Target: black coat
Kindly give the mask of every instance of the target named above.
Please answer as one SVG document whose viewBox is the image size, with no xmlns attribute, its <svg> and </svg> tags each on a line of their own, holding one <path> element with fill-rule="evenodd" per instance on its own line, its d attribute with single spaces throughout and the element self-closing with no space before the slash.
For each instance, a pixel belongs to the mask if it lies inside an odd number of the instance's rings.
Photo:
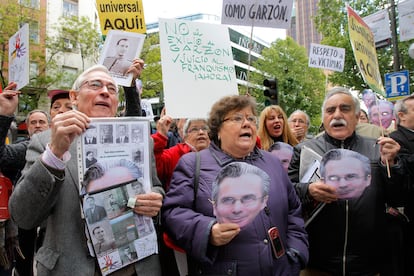
<svg viewBox="0 0 414 276">
<path fill-rule="evenodd" d="M 328 272 L 334 275 L 341 275 L 345 266 L 346 275 L 368 275 L 375 274 L 381 271 L 385 253 L 383 242 L 384 225 L 386 216 L 385 211 L 385 203 L 393 201 L 399 194 L 393 190 L 392 186 L 403 178 L 399 163 L 391 168 L 391 178 L 387 178 L 386 167 L 380 164 L 380 158 L 379 147 L 374 139 L 363 137 L 355 134 L 343 141 L 336 140 L 325 133 L 313 139 L 305 141 L 294 148 L 294 152 L 288 173 L 303 204 L 303 209 L 313 208 L 315 202 L 310 197 L 308 193 L 309 183 L 299 183 L 299 172 L 301 151 L 304 146 L 312 149 L 321 156 L 331 149 L 342 148 L 352 150 L 364 155 L 370 159 L 371 171 L 371 183 L 359 198 L 348 200 L 340 200 L 326 205 L 308 226 L 310 257 L 308 267 Z"/>
<path fill-rule="evenodd" d="M 413 224 L 414 216 L 414 203 L 412 199 L 414 198 L 414 136 L 414 132 L 402 126 L 398 125 L 398 129 L 394 131 L 390 134 L 390 137 L 397 141 L 401 147 L 399 154 L 400 158 L 404 164 L 407 170 L 408 178 L 406 179 L 405 186 L 407 192 L 405 195 L 405 205 L 404 203 L 405 210 L 405 214 L 409 217 L 412 227 L 414 227 L 414 222 Z"/>
<path fill-rule="evenodd" d="M 6 136 L 14 117 L 0 115 L 0 171 L 14 183 L 16 183 L 20 175 L 20 171 L 23 169 L 26 162 L 25 155 L 26 157 L 26 150 L 30 140 L 25 140 L 19 143 L 6 145 L 5 142 Z"/>
</svg>

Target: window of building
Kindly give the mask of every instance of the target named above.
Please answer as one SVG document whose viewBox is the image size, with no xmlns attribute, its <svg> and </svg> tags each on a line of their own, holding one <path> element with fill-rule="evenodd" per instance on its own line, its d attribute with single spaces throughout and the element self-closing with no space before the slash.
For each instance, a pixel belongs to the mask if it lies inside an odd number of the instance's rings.
<svg viewBox="0 0 414 276">
<path fill-rule="evenodd" d="M 32 79 L 36 78 L 38 76 L 39 72 L 39 66 L 37 62 L 30 62 L 29 67 L 29 78 Z"/>
<path fill-rule="evenodd" d="M 69 89 L 73 86 L 72 85 L 79 73 L 77 68 L 66 66 L 62 66 L 63 77 L 61 83 L 60 83 L 62 88 L 66 88 Z"/>
<path fill-rule="evenodd" d="M 63 1 L 63 16 L 68 17 L 74 16 L 78 16 L 78 4 L 77 2 L 69 1 Z"/>
<path fill-rule="evenodd" d="M 250 41 L 250 38 L 230 28 L 229 29 L 230 41 L 235 43 L 247 49 L 251 48 L 252 51 L 258 54 L 261 54 L 262 50 L 266 48 L 265 45 L 262 44 L 256 41 Z"/>
<path fill-rule="evenodd" d="M 18 3 L 23 6 L 35 9 L 40 9 L 40 0 L 19 0 Z"/>
<path fill-rule="evenodd" d="M 248 52 L 243 51 L 239 49 L 233 47 L 232 50 L 233 55 L 233 59 L 240 62 L 245 64 L 249 64 L 249 56 Z M 250 60 L 251 58 L 250 64 L 251 64 L 258 59 L 256 56 L 251 55 Z"/>
<path fill-rule="evenodd" d="M 64 44 L 65 48 L 68 52 L 72 52 L 76 51 L 76 42 L 69 39 L 64 38 L 66 39 L 64 39 Z"/>
<path fill-rule="evenodd" d="M 39 31 L 40 33 L 39 26 L 39 22 L 37 21 L 29 21 L 31 22 L 27 22 L 20 24 L 20 29 L 24 24 L 28 23 L 29 25 L 29 38 L 30 42 L 38 44 L 39 42 Z"/>
</svg>

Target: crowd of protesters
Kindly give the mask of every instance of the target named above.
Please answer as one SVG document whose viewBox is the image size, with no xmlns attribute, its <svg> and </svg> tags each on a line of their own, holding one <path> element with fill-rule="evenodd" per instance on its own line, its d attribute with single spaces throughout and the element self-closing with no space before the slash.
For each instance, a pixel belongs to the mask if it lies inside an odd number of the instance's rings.
<svg viewBox="0 0 414 276">
<path fill-rule="evenodd" d="M 171 118 L 166 108 L 156 122 L 156 131 L 148 137 L 151 192 L 137 192 L 131 207 L 133 212 L 153 219 L 158 233 L 159 253 L 138 260 L 139 254 L 130 248 L 122 248 L 123 261 L 129 255 L 128 264 L 110 275 L 412 275 L 413 239 L 410 234 L 413 227 L 412 188 L 414 102 L 413 96 L 408 96 L 394 104 L 372 97 L 372 91 L 364 91 L 361 95 L 367 109 L 362 108 L 360 100 L 344 87 L 336 87 L 328 91 L 321 107 L 323 131 L 313 136 L 309 133 L 311 118 L 303 110 L 297 110 L 288 116 L 280 105 L 270 105 L 259 112 L 255 98 L 245 95 L 225 96 L 214 103 L 207 118 Z M 0 224 L 0 275 L 100 275 L 102 269 L 88 244 L 79 192 L 76 140 L 89 128 L 93 117 L 115 117 L 118 113 L 119 89 L 106 66 L 95 65 L 82 72 L 75 81 L 71 90 L 53 90 L 48 93 L 51 100 L 50 110 L 34 110 L 27 115 L 28 138 L 22 142 L 6 144 L 7 135 L 17 112 L 19 91 L 15 91 L 16 83 L 10 83 L 0 94 L 0 172 L 1 186 L 8 178 L 14 187 L 7 205 L 9 214 Z M 123 89 L 127 103 L 123 116 L 141 116 L 140 95 L 134 86 L 144 67 L 143 60 L 135 59 L 126 72 L 133 75 L 131 86 Z M 321 164 L 319 178 L 305 178 L 308 161 L 305 154 L 311 150 Z M 344 158 L 352 158 L 365 161 L 360 165 L 351 164 L 330 168 Z M 352 191 L 354 183 L 362 183 L 357 194 Z M 116 250 L 116 240 L 105 250 Z"/>
</svg>

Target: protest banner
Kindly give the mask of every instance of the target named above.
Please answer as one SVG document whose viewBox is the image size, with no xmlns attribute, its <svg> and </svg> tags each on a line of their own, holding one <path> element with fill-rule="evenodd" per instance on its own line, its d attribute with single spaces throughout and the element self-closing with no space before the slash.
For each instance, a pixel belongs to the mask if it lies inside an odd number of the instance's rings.
<svg viewBox="0 0 414 276">
<path fill-rule="evenodd" d="M 160 33 L 161 58 L 164 89 L 164 98 L 167 114 L 175 118 L 203 118 L 207 117 L 212 104 L 225 95 L 238 94 L 233 57 L 230 42 L 228 28 L 222 25 L 171 19 L 160 19 L 159 27 Z"/>
<path fill-rule="evenodd" d="M 29 24 L 24 24 L 9 40 L 9 75 L 9 82 L 16 82 L 17 84 L 16 90 L 18 90 L 25 86 L 29 83 Z"/>
<path fill-rule="evenodd" d="M 335 71 L 342 72 L 344 68 L 345 56 L 345 49 L 341 48 L 311 43 L 309 54 L 309 62 L 308 67 L 320 68 Z"/>
<path fill-rule="evenodd" d="M 238 0 L 223 0 L 222 17 L 222 24 L 247 26 L 258 27 L 265 27 L 286 29 L 290 28 L 291 16 L 292 14 L 293 0 L 282 0 L 278 1 L 262 0 L 261 1 L 253 0 L 242 1 Z"/>
<path fill-rule="evenodd" d="M 383 87 L 381 74 L 380 74 L 374 38 L 373 34 L 369 27 L 357 13 L 349 6 L 347 7 L 348 17 L 348 23 L 350 40 L 357 65 L 362 76 L 365 82 L 371 89 L 385 97 L 384 87 Z"/>
<path fill-rule="evenodd" d="M 109 0 L 96 0 L 96 5 L 100 22 L 101 30 L 103 35 L 107 35 L 109 30 L 121 30 L 130 32 L 141 33 L 143 34 L 146 33 L 146 26 L 144 16 L 144 12 L 143 7 L 142 0 L 115 0 L 117 1 Z"/>
</svg>

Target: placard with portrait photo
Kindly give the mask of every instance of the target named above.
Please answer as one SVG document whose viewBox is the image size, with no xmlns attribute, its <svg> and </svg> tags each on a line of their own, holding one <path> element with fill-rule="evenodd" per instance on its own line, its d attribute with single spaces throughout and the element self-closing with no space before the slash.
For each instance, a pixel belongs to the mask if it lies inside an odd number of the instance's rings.
<svg viewBox="0 0 414 276">
<path fill-rule="evenodd" d="M 130 87 L 132 82 L 132 73 L 126 73 L 135 58 L 138 58 L 142 50 L 145 38 L 144 34 L 135 33 L 118 30 L 109 30 L 105 40 L 102 52 L 98 63 L 107 67 L 111 75 L 119 85 Z"/>
<path fill-rule="evenodd" d="M 89 128 L 78 140 L 77 149 L 80 195 L 82 199 L 82 208 L 90 238 L 90 243 L 97 258 L 103 275 L 109 274 L 121 268 L 158 252 L 157 237 L 153 223 L 152 218 L 136 214 L 127 204 L 139 194 L 150 192 L 152 188 L 150 170 L 150 123 L 148 119 L 141 117 L 123 117 L 121 118 L 92 118 Z M 140 139 L 131 139 L 134 135 L 138 135 Z"/>
</svg>

